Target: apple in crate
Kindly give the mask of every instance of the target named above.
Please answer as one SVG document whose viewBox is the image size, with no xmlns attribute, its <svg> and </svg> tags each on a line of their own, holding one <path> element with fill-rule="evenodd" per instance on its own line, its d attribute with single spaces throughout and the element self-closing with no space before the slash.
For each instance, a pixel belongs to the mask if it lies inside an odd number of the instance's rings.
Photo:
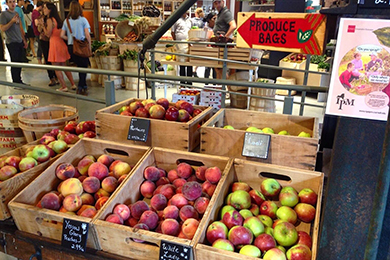
<svg viewBox="0 0 390 260">
<path fill-rule="evenodd" d="M 120 111 L 120 115 L 129 116 L 133 116 L 133 115 L 130 111 L 126 110 L 121 112 Z"/>
<path fill-rule="evenodd" d="M 297 244 L 299 245 L 295 245 L 289 249 L 286 253 L 287 259 L 292 260 L 311 260 L 312 256 L 311 250 L 305 245 Z"/>
<path fill-rule="evenodd" d="M 78 141 L 79 141 L 80 138 L 76 135 L 74 134 L 71 134 L 67 135 L 64 139 L 64 141 L 68 144 L 74 144 Z"/>
<path fill-rule="evenodd" d="M 311 237 L 307 232 L 303 231 L 298 231 L 298 240 L 297 244 L 301 244 L 306 245 L 310 250 L 312 247 L 312 241 Z"/>
<path fill-rule="evenodd" d="M 39 162 L 44 162 L 48 160 L 49 160 L 50 156 L 50 152 L 47 146 L 43 145 L 44 144 L 40 144 L 35 146 L 32 152 L 32 157 Z M 54 141 L 57 142 L 59 141 Z"/>
<path fill-rule="evenodd" d="M 18 166 L 22 158 L 18 156 L 8 156 L 4 161 L 6 165 L 12 166 L 16 168 L 17 170 L 18 168 Z"/>
<path fill-rule="evenodd" d="M 64 131 L 66 131 L 72 134 L 76 134 L 76 132 L 77 122 L 73 121 L 69 121 L 71 122 L 68 122 L 66 126 L 64 127 Z"/>
<path fill-rule="evenodd" d="M 147 109 L 143 107 L 139 108 L 138 108 L 135 113 L 135 116 L 138 117 L 148 118 L 149 117 L 149 113 Z"/>
<path fill-rule="evenodd" d="M 165 115 L 165 119 L 169 121 L 177 121 L 179 116 L 179 110 L 175 107 L 169 107 L 166 111 Z"/>
<path fill-rule="evenodd" d="M 168 99 L 164 98 L 161 98 L 156 101 L 157 104 L 162 106 L 166 109 L 168 109 L 169 105 L 169 103 Z"/>
<path fill-rule="evenodd" d="M 264 196 L 271 197 L 278 195 L 281 189 L 281 186 L 277 180 L 270 178 L 266 178 L 268 179 L 263 180 L 260 186 L 261 191 Z"/>
<path fill-rule="evenodd" d="M 58 154 L 59 154 L 67 150 L 68 146 L 65 141 L 61 140 L 57 140 L 55 141 L 50 143 L 49 146 L 51 148 Z"/>
<path fill-rule="evenodd" d="M 294 209 L 297 214 L 298 217 L 301 221 L 309 223 L 310 222 L 314 220 L 316 211 L 314 207 L 312 205 L 305 203 L 298 203 L 295 207 Z"/>
<path fill-rule="evenodd" d="M 18 171 L 14 166 L 6 165 L 7 166 L 3 166 L 0 170 L 0 181 L 4 181 L 14 176 Z"/>
<path fill-rule="evenodd" d="M 298 240 L 298 234 L 296 229 L 294 225 L 288 222 L 281 222 L 274 227 L 274 237 L 278 244 L 287 247 L 294 245 Z"/>
<path fill-rule="evenodd" d="M 44 144 L 48 145 L 51 142 L 55 141 L 57 139 L 51 135 L 46 135 L 46 134 L 40 138 L 39 142 L 40 144 Z"/>
<path fill-rule="evenodd" d="M 22 173 L 23 172 L 36 166 L 38 163 L 34 158 L 30 157 L 26 157 L 22 159 L 19 164 L 19 169 Z"/>
<path fill-rule="evenodd" d="M 188 122 L 190 119 L 190 115 L 187 110 L 183 109 L 179 109 L 178 114 L 179 112 L 178 121 L 181 122 Z"/>
<path fill-rule="evenodd" d="M 271 201 L 266 201 L 262 203 L 260 207 L 260 212 L 262 215 L 266 215 L 274 219 L 276 218 L 276 213 L 278 208 L 275 202 Z"/>
<path fill-rule="evenodd" d="M 260 258 L 261 254 L 261 251 L 256 247 L 252 245 L 246 245 L 242 247 L 239 252 L 240 254 L 249 256 L 257 258 Z"/>
<path fill-rule="evenodd" d="M 259 191 L 255 189 L 253 189 L 249 191 L 249 194 L 251 198 L 251 202 L 256 205 L 261 206 L 261 205 L 266 199 L 263 194 Z"/>
<path fill-rule="evenodd" d="M 131 103 L 130 103 L 129 107 L 129 111 L 134 115 L 137 109 L 138 109 L 142 107 L 143 109 L 144 105 L 139 101 L 135 101 Z"/>
<path fill-rule="evenodd" d="M 217 239 L 212 245 L 212 247 L 220 249 L 229 251 L 234 252 L 234 245 L 228 239 L 224 239 L 220 238 L 222 239 Z"/>
<path fill-rule="evenodd" d="M 265 252 L 271 249 L 276 247 L 276 242 L 274 238 L 271 235 L 264 233 L 256 237 L 254 241 L 254 245 L 258 248 L 263 252 Z"/>
<path fill-rule="evenodd" d="M 228 238 L 231 243 L 237 248 L 239 248 L 244 245 L 248 245 L 252 244 L 253 240 L 253 235 L 251 231 L 247 228 L 242 226 L 235 226 L 231 228 L 228 233 Z"/>
<path fill-rule="evenodd" d="M 279 194 L 279 200 L 282 206 L 294 207 L 299 201 L 299 199 L 298 194 L 294 188 L 290 187 L 287 186 L 282 188 Z"/>
<path fill-rule="evenodd" d="M 304 188 L 298 193 L 299 201 L 302 203 L 306 203 L 315 206 L 317 202 L 317 195 L 312 189 L 308 188 Z"/>
<path fill-rule="evenodd" d="M 275 248 L 277 247 L 271 249 L 264 253 L 263 260 L 287 260 L 286 256 L 284 252 L 278 248 Z"/>
<path fill-rule="evenodd" d="M 202 113 L 203 111 L 200 109 L 194 109 L 192 115 L 194 117 Z"/>
</svg>

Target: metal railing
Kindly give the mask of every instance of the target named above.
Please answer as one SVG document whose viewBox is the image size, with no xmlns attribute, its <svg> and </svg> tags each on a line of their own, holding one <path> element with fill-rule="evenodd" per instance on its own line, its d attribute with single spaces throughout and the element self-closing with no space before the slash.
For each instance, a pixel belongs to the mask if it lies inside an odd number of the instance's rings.
<svg viewBox="0 0 390 260">
<path fill-rule="evenodd" d="M 0 84 L 8 86 L 22 88 L 52 94 L 75 98 L 86 101 L 109 105 L 116 103 L 115 96 L 115 88 L 114 83 L 110 80 L 110 76 L 136 77 L 152 82 L 151 98 L 156 99 L 154 82 L 176 85 L 184 85 L 177 82 L 184 81 L 196 83 L 222 85 L 222 89 L 215 89 L 204 87 L 197 87 L 197 88 L 216 91 L 220 91 L 223 97 L 222 102 L 223 108 L 225 104 L 225 94 L 230 93 L 237 95 L 280 102 L 284 102 L 283 114 L 291 114 L 293 104 L 300 105 L 300 115 L 302 115 L 304 110 L 304 106 L 324 108 L 322 105 L 311 104 L 305 102 L 305 97 L 307 92 L 318 93 L 323 92 L 327 92 L 329 86 L 307 86 L 308 74 L 330 75 L 328 72 L 309 71 L 310 59 L 310 54 L 307 58 L 305 70 L 301 70 L 292 68 L 282 68 L 278 66 L 242 62 L 226 59 L 228 48 L 224 48 L 224 58 L 215 58 L 179 53 L 165 52 L 154 50 L 150 50 L 150 54 L 152 67 L 152 73 L 147 73 L 145 79 L 142 73 L 119 71 L 109 71 L 101 69 L 89 68 L 83 68 L 64 66 L 45 65 L 35 64 L 0 62 L 0 66 L 7 66 L 31 69 L 53 70 L 90 73 L 108 76 L 108 81 L 105 82 L 105 100 L 98 99 L 80 95 L 31 86 L 4 81 L 0 81 Z M 155 74 L 154 65 L 155 53 L 188 57 L 222 62 L 223 71 L 222 75 L 223 79 L 209 79 L 193 77 L 185 77 Z M 227 63 L 251 66 L 254 68 L 265 68 L 270 69 L 298 71 L 304 73 L 304 85 L 270 84 L 260 82 L 238 81 L 226 80 Z M 254 88 L 276 89 L 287 90 L 288 94 L 283 100 L 244 93 L 226 91 L 226 85 Z M 160 43 L 193 44 L 192 43 L 208 45 L 210 44 L 227 47 L 236 45 L 229 43 L 191 42 L 169 41 L 160 41 Z M 294 101 L 290 91 L 294 90 L 302 92 L 302 97 L 300 102 Z M 191 85 L 185 85 L 183 86 L 194 87 Z"/>
</svg>

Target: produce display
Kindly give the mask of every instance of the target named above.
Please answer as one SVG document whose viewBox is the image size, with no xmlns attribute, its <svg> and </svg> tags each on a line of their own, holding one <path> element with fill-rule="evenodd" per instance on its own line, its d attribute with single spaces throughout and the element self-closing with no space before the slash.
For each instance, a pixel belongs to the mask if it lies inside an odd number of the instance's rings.
<svg viewBox="0 0 390 260">
<path fill-rule="evenodd" d="M 200 94 L 200 91 L 199 90 L 183 89 L 181 90 L 180 90 L 179 94 L 182 95 L 188 95 L 192 96 Z"/>
<path fill-rule="evenodd" d="M 266 127 L 262 129 L 252 126 L 251 126 L 247 128 L 246 127 L 245 131 L 258 133 L 275 134 L 275 132 L 272 128 L 268 127 Z M 301 131 L 298 135 L 298 137 L 306 137 L 311 138 L 311 137 L 310 133 L 307 133 L 303 131 Z M 282 130 L 277 133 L 279 135 L 290 135 L 290 133 L 286 130 Z M 222 128 L 227 129 L 236 129 L 232 126 L 230 125 L 226 125 Z"/>
<path fill-rule="evenodd" d="M 313 221 L 315 217 L 316 211 L 317 194 L 309 188 L 304 188 L 298 192 L 292 187 L 287 186 L 282 187 L 277 180 L 269 178 L 262 181 L 259 190 L 253 189 L 246 182 L 234 182 L 231 186 L 230 192 L 225 199 L 225 204 L 220 211 L 220 219 L 211 223 L 208 227 L 206 233 L 206 239 L 213 247 L 238 253 L 254 257 L 260 257 L 267 260 L 281 259 L 296 260 L 311 260 L 311 256 L 312 240 L 309 234 L 303 231 L 297 231 L 295 226 L 302 222 L 309 223 Z"/>
<path fill-rule="evenodd" d="M 120 115 L 141 117 L 146 118 L 160 119 L 164 119 L 170 121 L 188 122 L 193 118 L 203 112 L 201 109 L 194 109 L 192 104 L 181 100 L 176 102 L 174 106 L 170 105 L 169 101 L 165 98 L 161 98 L 156 101 L 152 99 L 149 99 L 141 101 L 136 101 L 132 102 L 129 106 L 123 106 L 117 111 Z"/>
<path fill-rule="evenodd" d="M 45 162 L 54 157 L 58 154 L 65 152 L 69 147 L 67 145 L 71 143 L 66 142 L 63 133 L 58 129 L 53 129 L 52 131 L 46 134 L 39 140 L 39 144 L 30 146 L 26 151 L 26 156 L 22 157 L 18 156 L 0 156 L 0 183 L 7 180 L 11 178 L 17 174 L 28 170 L 40 164 Z"/>
<path fill-rule="evenodd" d="M 282 60 L 282 61 L 287 62 L 291 62 L 300 63 L 306 60 L 307 58 L 305 54 L 292 54 L 287 57 L 283 59 Z"/>
<path fill-rule="evenodd" d="M 211 167 L 201 166 L 195 169 L 187 163 L 182 162 L 174 169 L 172 169 L 167 172 L 163 169 L 153 166 L 146 167 L 143 172 L 144 181 L 140 187 L 141 199 L 128 205 L 124 204 L 118 204 L 113 208 L 113 212 L 105 218 L 106 221 L 118 224 L 123 224 L 135 228 L 153 231 L 159 233 L 187 239 L 192 239 L 199 225 L 201 219 L 206 210 L 210 200 L 222 175 L 221 170 L 217 167 Z M 133 240 L 137 242 L 144 242 L 141 240 Z"/>
<path fill-rule="evenodd" d="M 132 168 L 128 163 L 121 160 L 115 160 L 110 155 L 103 154 L 96 159 L 93 155 L 86 155 L 79 161 L 77 165 L 73 165 L 70 163 L 64 162 L 58 165 L 53 173 L 61 181 L 57 187 L 57 189 L 45 194 L 40 200 L 36 206 L 42 208 L 54 210 L 74 215 L 76 214 L 84 217 L 93 218 L 101 207 L 106 203 L 110 196 L 115 190 L 121 182 L 125 179 Z"/>
<path fill-rule="evenodd" d="M 78 123 L 74 121 L 71 121 L 67 123 L 67 124 L 64 128 L 64 130 L 59 132 L 60 136 L 59 139 L 63 139 L 66 143 L 70 144 L 74 144 L 80 139 L 85 137 L 86 138 L 95 138 L 96 136 L 96 130 L 95 121 L 82 121 Z"/>
</svg>

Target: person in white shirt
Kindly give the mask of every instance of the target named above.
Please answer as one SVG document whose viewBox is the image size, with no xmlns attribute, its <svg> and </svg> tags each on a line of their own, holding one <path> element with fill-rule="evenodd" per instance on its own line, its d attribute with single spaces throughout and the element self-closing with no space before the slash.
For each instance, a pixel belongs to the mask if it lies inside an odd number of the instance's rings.
<svg viewBox="0 0 390 260">
<path fill-rule="evenodd" d="M 171 33 L 173 40 L 178 41 L 186 41 L 188 38 L 188 32 L 191 28 L 192 24 L 190 19 L 188 16 L 189 12 L 188 11 L 179 19 L 178 19 L 171 29 Z M 193 73 L 193 71 L 192 66 L 184 66 L 180 65 L 179 71 L 179 75 L 182 76 L 192 77 Z M 192 85 L 192 82 L 182 81 L 179 83 L 183 84 Z"/>
</svg>

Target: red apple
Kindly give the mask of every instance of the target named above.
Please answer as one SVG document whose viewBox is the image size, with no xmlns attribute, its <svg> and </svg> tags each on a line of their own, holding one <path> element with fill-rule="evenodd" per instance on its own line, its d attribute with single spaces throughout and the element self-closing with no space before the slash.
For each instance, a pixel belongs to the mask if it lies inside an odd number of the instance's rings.
<svg viewBox="0 0 390 260">
<path fill-rule="evenodd" d="M 11 166 L 12 166 L 17 169 L 18 169 L 19 164 L 22 159 L 21 157 L 12 155 L 13 156 L 8 156 L 5 160 L 5 164 Z"/>
<path fill-rule="evenodd" d="M 286 256 L 284 252 L 278 248 L 277 249 L 276 247 L 269 250 L 264 254 L 262 259 L 265 260 L 286 260 Z"/>
<path fill-rule="evenodd" d="M 280 192 L 279 195 L 279 200 L 282 206 L 294 207 L 299 201 L 299 199 L 298 194 L 294 188 L 290 187 L 283 187 Z"/>
<path fill-rule="evenodd" d="M 260 207 L 260 214 L 269 216 L 270 217 L 273 219 L 277 218 L 276 217 L 276 212 L 278 208 L 275 202 L 271 201 L 266 201 L 262 203 Z"/>
<path fill-rule="evenodd" d="M 223 215 L 222 221 L 226 226 L 229 230 L 230 229 L 234 226 L 241 226 L 243 223 L 243 218 L 240 213 L 236 210 L 232 210 L 227 212 Z"/>
<path fill-rule="evenodd" d="M 139 108 L 138 108 L 135 113 L 135 116 L 140 117 L 147 118 L 149 117 L 149 113 L 147 109 L 143 107 Z"/>
<path fill-rule="evenodd" d="M 78 141 L 79 141 L 80 138 L 76 135 L 71 133 L 72 134 L 67 135 L 64 139 L 64 141 L 68 144 L 74 144 Z"/>
<path fill-rule="evenodd" d="M 202 113 L 203 111 L 200 109 L 194 109 L 193 113 L 192 114 L 193 118 L 194 117 Z"/>
<path fill-rule="evenodd" d="M 169 107 L 166 111 L 165 115 L 165 119 L 169 121 L 177 121 L 179 116 L 179 110 L 175 107 Z"/>
<path fill-rule="evenodd" d="M 220 249 L 229 251 L 234 252 L 234 246 L 229 240 L 220 238 L 213 242 L 212 247 Z"/>
<path fill-rule="evenodd" d="M 286 253 L 287 259 L 290 260 L 311 260 L 312 256 L 311 250 L 305 245 L 298 244 L 290 248 Z"/>
<path fill-rule="evenodd" d="M 143 109 L 144 105 L 140 102 L 142 101 L 136 101 L 132 102 L 129 106 L 129 109 L 132 114 L 134 115 L 137 109 L 142 107 Z"/>
<path fill-rule="evenodd" d="M 120 111 L 120 115 L 129 116 L 133 116 L 133 115 L 130 111 L 126 110 L 125 110 L 121 112 Z"/>
<path fill-rule="evenodd" d="M 305 245 L 311 249 L 312 247 L 312 239 L 311 237 L 307 232 L 303 231 L 298 231 L 298 240 L 297 244 L 301 244 Z"/>
<path fill-rule="evenodd" d="M 264 196 L 271 197 L 278 195 L 281 189 L 281 187 L 278 181 L 274 179 L 270 178 L 263 180 L 260 186 L 261 191 Z"/>
<path fill-rule="evenodd" d="M 239 248 L 244 245 L 248 245 L 252 244 L 253 240 L 253 235 L 251 231 L 247 228 L 242 226 L 235 226 L 231 228 L 228 233 L 228 239 L 235 247 Z"/>
<path fill-rule="evenodd" d="M 192 115 L 194 110 L 193 105 L 185 101 L 181 103 L 179 107 L 179 110 L 182 109 L 186 110 L 189 114 L 190 115 Z"/>
<path fill-rule="evenodd" d="M 68 122 L 66 126 L 64 127 L 64 131 L 66 131 L 73 134 L 77 134 L 76 133 L 77 122 L 73 121 L 69 121 L 71 122 Z"/>
<path fill-rule="evenodd" d="M 208 226 L 206 233 L 206 237 L 209 243 L 212 244 L 217 240 L 223 238 L 221 239 L 226 239 L 228 234 L 228 229 L 224 223 L 220 221 L 214 221 L 213 223 Z"/>
<path fill-rule="evenodd" d="M 234 182 L 232 185 L 231 189 L 232 191 L 233 192 L 237 190 L 243 190 L 248 192 L 252 189 L 251 188 L 247 183 L 243 182 Z"/>
<path fill-rule="evenodd" d="M 149 110 L 150 116 L 152 118 L 159 119 L 163 119 L 165 115 L 165 111 L 166 112 L 164 107 L 160 105 L 156 104 L 157 105 L 153 105 Z"/>
<path fill-rule="evenodd" d="M 167 110 L 169 106 L 169 102 L 168 99 L 164 98 L 161 98 L 159 99 L 155 102 L 159 105 L 160 105 L 166 109 L 164 110 Z"/>
<path fill-rule="evenodd" d="M 41 137 L 39 141 L 40 144 L 46 144 L 46 145 L 56 140 L 56 138 L 51 135 L 45 135 Z"/>
<path fill-rule="evenodd" d="M 181 109 L 180 109 L 178 113 L 179 113 L 178 120 L 180 122 L 188 122 L 190 117 L 190 115 L 187 110 Z"/>
<path fill-rule="evenodd" d="M 317 195 L 313 190 L 309 188 L 304 188 L 306 189 L 302 189 L 298 194 L 299 199 L 301 203 L 306 203 L 315 206 L 317 202 Z"/>
<path fill-rule="evenodd" d="M 298 203 L 295 207 L 294 209 L 297 214 L 298 218 L 302 221 L 307 223 L 313 221 L 315 217 L 316 211 L 316 210 L 312 205 L 305 203 Z"/>
<path fill-rule="evenodd" d="M 276 242 L 274 238 L 271 235 L 263 233 L 256 237 L 256 238 L 254 241 L 254 245 L 262 251 L 263 253 L 271 249 L 276 247 Z"/>
<path fill-rule="evenodd" d="M 259 206 L 261 206 L 262 203 L 266 200 L 264 196 L 260 191 L 253 189 L 249 191 L 249 194 L 251 198 L 251 202 Z"/>
</svg>

